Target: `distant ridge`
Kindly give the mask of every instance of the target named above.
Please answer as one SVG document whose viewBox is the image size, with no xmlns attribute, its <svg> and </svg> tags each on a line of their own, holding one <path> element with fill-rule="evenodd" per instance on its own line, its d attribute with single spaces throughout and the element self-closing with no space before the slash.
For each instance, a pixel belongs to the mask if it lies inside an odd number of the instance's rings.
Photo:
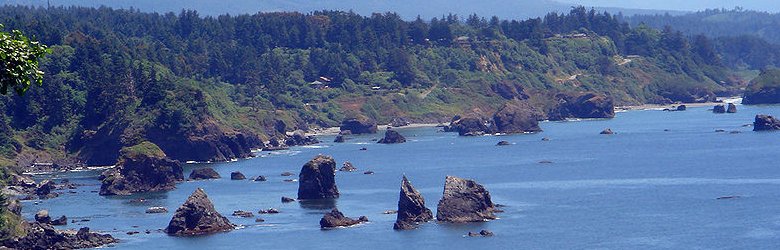
<svg viewBox="0 0 780 250">
<path fill-rule="evenodd" d="M 214 16 L 224 14 L 236 15 L 241 14 L 253 14 L 259 12 L 295 11 L 304 13 L 320 10 L 334 10 L 353 11 L 366 17 L 372 13 L 395 12 L 405 19 L 410 20 L 419 15 L 424 19 L 428 19 L 452 13 L 465 18 L 469 15 L 475 13 L 481 16 L 497 16 L 504 19 L 523 19 L 541 17 L 551 12 L 567 13 L 575 4 L 549 0 L 486 0 L 482 1 L 460 0 L 428 0 L 424 1 L 410 0 L 264 0 L 232 0 L 228 1 L 216 0 L 168 0 L 164 1 L 154 0 L 110 0 L 104 1 L 88 0 L 0 0 L 0 4 L 7 5 L 45 6 L 73 6 L 96 7 L 105 6 L 115 8 L 134 8 L 144 12 L 173 12 L 177 13 L 184 9 L 196 10 L 202 15 Z M 627 15 L 644 14 L 683 14 L 676 11 L 629 9 L 618 8 L 600 7 L 596 10 Z"/>
</svg>

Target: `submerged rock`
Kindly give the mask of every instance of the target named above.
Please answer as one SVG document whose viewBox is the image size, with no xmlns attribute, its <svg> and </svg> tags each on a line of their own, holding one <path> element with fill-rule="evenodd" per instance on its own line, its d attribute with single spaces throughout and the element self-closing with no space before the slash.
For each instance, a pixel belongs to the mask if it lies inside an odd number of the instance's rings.
<svg viewBox="0 0 780 250">
<path fill-rule="evenodd" d="M 496 217 L 493 213 L 495 206 L 492 202 L 489 192 L 481 185 L 472 180 L 464 179 L 452 176 L 447 176 L 444 189 L 443 196 L 439 202 L 436 216 L 437 220 L 441 221 L 457 223 L 486 221 L 496 219 Z"/>
<path fill-rule="evenodd" d="M 51 221 L 51 224 L 55 226 L 67 225 L 68 221 L 66 216 L 64 214 L 57 219 Z"/>
<path fill-rule="evenodd" d="M 357 169 L 352 163 L 347 161 L 348 162 L 344 162 L 342 167 L 339 170 L 339 171 L 350 172 L 356 171 Z"/>
<path fill-rule="evenodd" d="M 254 215 L 253 213 L 248 211 L 237 210 L 233 212 L 232 215 L 238 217 L 247 218 L 254 217 Z"/>
<path fill-rule="evenodd" d="M 398 204 L 397 219 L 394 225 L 394 229 L 399 230 L 407 230 L 417 228 L 418 224 L 427 222 L 433 219 L 432 211 L 426 207 L 424 199 L 420 193 L 415 189 L 404 175 L 402 179 L 399 201 Z"/>
<path fill-rule="evenodd" d="M 215 179 L 219 179 L 222 177 L 213 169 L 208 167 L 206 168 L 193 169 L 189 176 L 190 181 L 191 180 L 196 180 Z"/>
<path fill-rule="evenodd" d="M 501 141 L 496 144 L 498 146 L 506 146 L 511 145 L 511 143 L 507 141 Z"/>
<path fill-rule="evenodd" d="M 231 172 L 231 180 L 242 180 L 246 179 L 245 175 L 240 172 L 236 171 L 235 172 Z"/>
<path fill-rule="evenodd" d="M 145 213 L 167 213 L 168 211 L 168 209 L 164 207 L 150 207 L 146 209 Z"/>
<path fill-rule="evenodd" d="M 611 135 L 616 134 L 609 128 L 606 129 L 601 132 L 600 133 L 600 134 L 605 135 Z"/>
<path fill-rule="evenodd" d="M 495 235 L 490 231 L 486 230 L 482 230 L 478 233 L 470 232 L 468 234 L 469 237 L 490 237 Z"/>
<path fill-rule="evenodd" d="M 267 178 L 264 176 L 261 175 L 256 177 L 252 180 L 255 181 L 267 181 Z"/>
<path fill-rule="evenodd" d="M 364 116 L 360 116 L 360 117 L 343 120 L 340 127 L 340 131 L 350 131 L 349 134 L 372 134 L 377 133 L 377 123 L 372 119 L 368 118 Z"/>
<path fill-rule="evenodd" d="M 86 227 L 80 229 L 75 234 L 71 231 L 63 231 L 57 230 L 51 225 L 43 223 L 32 223 L 27 228 L 25 236 L 20 238 L 8 239 L 2 242 L 2 246 L 14 249 L 73 249 L 94 248 L 118 242 L 110 234 L 100 234 L 92 232 Z"/>
<path fill-rule="evenodd" d="M 274 208 L 268 208 L 270 209 L 260 210 L 257 212 L 260 214 L 276 214 L 280 213 L 280 211 Z"/>
<path fill-rule="evenodd" d="M 177 161 L 170 160 L 157 146 L 151 143 L 145 142 L 132 147 L 124 148 L 120 154 L 120 158 L 117 167 L 104 171 L 100 177 L 101 181 L 100 195 L 128 195 L 142 192 L 165 191 L 175 189 L 175 184 L 180 181 L 183 181 L 183 170 L 181 164 Z"/>
<path fill-rule="evenodd" d="M 281 202 L 284 203 L 288 203 L 296 201 L 295 199 L 287 197 L 281 197 Z"/>
<path fill-rule="evenodd" d="M 726 113 L 737 113 L 737 109 L 736 105 L 732 103 L 728 103 L 728 107 L 727 108 Z"/>
<path fill-rule="evenodd" d="M 344 143 L 345 141 L 345 137 L 342 135 L 337 135 L 334 140 L 334 143 Z"/>
<path fill-rule="evenodd" d="M 356 220 L 345 216 L 337 209 L 335 208 L 330 212 L 325 214 L 320 221 L 320 225 L 322 229 L 325 229 L 339 227 L 345 227 L 354 225 L 369 221 L 368 220 L 367 217 L 363 216 Z"/>
<path fill-rule="evenodd" d="M 311 199 L 316 199 L 339 198 L 339 192 L 335 182 L 335 178 L 336 164 L 334 159 L 330 156 L 318 155 L 303 166 L 299 175 L 299 180 L 298 199 L 304 200 Z"/>
<path fill-rule="evenodd" d="M 780 130 L 780 120 L 777 119 L 772 116 L 764 115 L 757 115 L 753 124 L 753 131 L 767 131 Z"/>
<path fill-rule="evenodd" d="M 228 219 L 217 212 L 203 189 L 199 188 L 192 193 L 182 206 L 177 209 L 164 232 L 170 235 L 180 236 L 208 234 L 233 230 L 234 226 Z"/>
<path fill-rule="evenodd" d="M 406 142 L 406 139 L 401 134 L 394 130 L 387 130 L 384 137 L 378 141 L 378 143 L 383 144 L 397 144 Z"/>
</svg>

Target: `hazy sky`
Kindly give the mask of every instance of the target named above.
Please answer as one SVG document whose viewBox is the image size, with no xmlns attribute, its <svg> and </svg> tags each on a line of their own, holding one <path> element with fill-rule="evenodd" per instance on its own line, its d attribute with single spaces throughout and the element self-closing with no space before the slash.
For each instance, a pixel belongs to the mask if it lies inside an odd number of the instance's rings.
<svg viewBox="0 0 780 250">
<path fill-rule="evenodd" d="M 730 9 L 739 6 L 746 9 L 776 12 L 780 12 L 780 0 L 742 0 L 738 1 L 730 0 L 556 0 L 560 2 L 571 3 L 586 5 L 609 7 L 652 9 L 675 10 L 693 11 L 711 8 L 726 8 Z"/>
</svg>

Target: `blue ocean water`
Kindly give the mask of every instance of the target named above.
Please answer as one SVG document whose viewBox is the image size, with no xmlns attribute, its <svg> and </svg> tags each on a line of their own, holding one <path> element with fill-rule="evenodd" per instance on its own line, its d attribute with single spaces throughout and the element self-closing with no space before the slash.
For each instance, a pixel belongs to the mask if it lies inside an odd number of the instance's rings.
<svg viewBox="0 0 780 250">
<path fill-rule="evenodd" d="M 691 108 L 684 112 L 634 111 L 619 113 L 615 119 L 542 123 L 543 133 L 508 136 L 460 137 L 456 134 L 437 132 L 436 128 L 399 129 L 409 142 L 396 145 L 380 145 L 372 141 L 382 135 L 354 136 L 344 144 L 331 143 L 333 137 L 321 137 L 324 143 L 230 163 L 186 165 L 185 176 L 193 168 L 211 166 L 222 175 L 223 179 L 179 183 L 177 190 L 124 197 L 97 196 L 99 171 L 67 173 L 41 177 L 67 178 L 85 186 L 54 199 L 24 203 L 23 215 L 30 220 L 38 209 L 48 209 L 53 216 L 67 215 L 69 219 L 90 219 L 86 222 L 72 223 L 62 228 L 89 227 L 94 230 L 110 233 L 122 241 L 113 247 L 119 249 L 344 249 L 735 249 L 779 249 L 780 244 L 780 165 L 777 160 L 780 149 L 780 132 L 753 132 L 749 125 L 756 114 L 780 114 L 780 106 L 739 106 L 738 114 L 714 114 L 705 108 Z M 441 196 L 445 176 L 452 175 L 476 180 L 490 191 L 494 202 L 507 206 L 495 221 L 457 225 L 431 222 L 416 230 L 399 232 L 392 230 L 395 215 L 385 215 L 382 211 L 396 209 L 401 178 L 404 173 L 423 195 L 433 212 Z M 296 197 L 297 182 L 285 182 L 281 172 L 298 172 L 301 166 L 318 154 L 332 155 L 339 163 L 350 161 L 358 168 L 358 172 L 338 172 L 336 178 L 341 197 L 333 204 L 280 203 L 281 196 Z M 159 230 L 167 226 L 173 211 L 198 187 L 204 188 L 219 212 L 241 227 L 235 231 L 200 237 L 170 237 Z M 370 223 L 353 227 L 320 231 L 318 221 L 333 205 L 349 217 L 368 216 Z M 256 211 L 276 207 L 282 213 L 258 216 L 266 221 L 257 224 L 254 219 L 229 216 L 235 210 Z M 240 171 L 248 177 L 266 175 L 268 182 L 230 181 L 231 171 Z M 470 238 L 463 235 L 482 229 L 493 231 L 496 236 L 488 238 Z M 145 214 L 145 208 L 163 205 L 172 211 L 166 214 Z M 606 136 L 598 133 L 609 127 L 618 134 Z M 494 145 L 502 139 L 514 145 L 499 147 Z M 131 203 L 136 198 L 146 198 L 146 204 Z M 739 196 L 733 199 L 716 199 L 725 196 Z M 368 170 L 375 171 L 374 175 L 363 175 Z M 141 231 L 135 235 L 126 235 L 130 231 Z M 545 159 L 553 164 L 539 164 Z"/>
</svg>

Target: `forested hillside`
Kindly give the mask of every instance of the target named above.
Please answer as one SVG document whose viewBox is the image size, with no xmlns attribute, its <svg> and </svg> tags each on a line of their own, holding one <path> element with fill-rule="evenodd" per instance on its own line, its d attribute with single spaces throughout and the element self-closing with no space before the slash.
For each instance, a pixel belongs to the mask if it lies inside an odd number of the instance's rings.
<svg viewBox="0 0 780 250">
<path fill-rule="evenodd" d="M 150 140 L 176 160 L 223 160 L 243 156 L 244 148 L 262 145 L 261 141 L 291 130 L 337 125 L 344 118 L 361 115 L 386 123 L 397 116 L 420 122 L 445 122 L 455 114 L 492 112 L 510 99 L 524 99 L 543 112 L 552 108 L 556 92 L 592 91 L 609 95 L 619 104 L 657 103 L 712 100 L 713 92 L 728 90 L 733 82 L 708 38 L 701 36 L 690 38 L 672 29 L 632 28 L 611 15 L 576 7 L 568 15 L 550 14 L 543 18 L 524 20 L 504 20 L 474 16 L 463 19 L 453 15 L 425 20 L 405 21 L 395 13 L 377 14 L 367 17 L 348 12 L 326 11 L 310 13 L 272 13 L 233 16 L 201 17 L 195 12 L 155 14 L 105 8 L 50 8 L 0 7 L 0 22 L 13 29 L 18 29 L 50 46 L 54 52 L 41 62 L 41 69 L 46 72 L 43 87 L 33 87 L 25 97 L 3 96 L 4 119 L 2 153 L 6 165 L 24 165 L 36 161 L 84 161 L 88 164 L 113 164 L 121 148 Z"/>
<path fill-rule="evenodd" d="M 724 9 L 715 9 L 682 15 L 639 15 L 624 18 L 634 27 L 643 24 L 660 29 L 667 26 L 673 27 L 687 35 L 704 35 L 714 39 L 716 49 L 722 55 L 724 64 L 735 68 L 754 69 L 758 70 L 768 67 L 780 66 L 780 18 L 780 14 L 746 10 L 739 8 L 730 10 Z"/>
</svg>

